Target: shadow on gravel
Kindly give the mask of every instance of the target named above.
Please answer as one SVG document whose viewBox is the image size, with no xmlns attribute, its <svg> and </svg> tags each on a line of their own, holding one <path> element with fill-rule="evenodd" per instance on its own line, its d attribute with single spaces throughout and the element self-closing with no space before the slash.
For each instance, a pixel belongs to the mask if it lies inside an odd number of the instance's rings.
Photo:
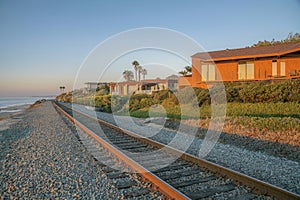
<svg viewBox="0 0 300 200">
<path fill-rule="evenodd" d="M 293 161 L 300 162 L 300 147 L 284 144 L 269 141 L 252 138 L 244 136 L 237 135 L 224 132 L 222 132 L 218 141 L 219 143 L 231 145 L 244 149 L 246 149 L 250 151 L 260 152 L 276 157 L 286 158 Z M 171 120 L 167 120 L 164 126 L 169 129 L 178 130 L 179 124 L 178 122 Z M 205 135 L 206 135 L 207 129 L 199 128 L 197 133 L 196 136 L 201 139 L 204 139 Z"/>
</svg>

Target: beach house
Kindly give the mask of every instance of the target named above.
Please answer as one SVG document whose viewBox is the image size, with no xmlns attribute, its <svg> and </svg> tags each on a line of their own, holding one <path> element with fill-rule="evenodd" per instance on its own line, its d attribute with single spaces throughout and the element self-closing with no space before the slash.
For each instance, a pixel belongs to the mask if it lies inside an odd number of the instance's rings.
<svg viewBox="0 0 300 200">
<path fill-rule="evenodd" d="M 251 81 L 278 81 L 282 80 L 300 78 L 300 42 L 295 43 L 291 43 L 266 46 L 250 47 L 235 49 L 229 49 L 207 52 L 201 52 L 197 53 L 192 56 L 192 75 L 183 77 L 179 77 L 178 81 L 179 89 L 189 86 L 204 88 L 210 87 L 219 82 L 233 82 L 242 81 L 246 82 Z"/>
<path fill-rule="evenodd" d="M 134 81 L 120 82 L 110 83 L 109 85 L 110 89 L 110 93 L 113 95 L 121 95 L 121 96 L 133 94 L 142 94 L 142 93 L 146 94 L 150 94 L 154 91 L 166 90 L 167 89 L 174 91 L 178 89 L 178 80 L 176 79 L 149 79 L 145 80 L 141 80 L 140 82 Z"/>
</svg>

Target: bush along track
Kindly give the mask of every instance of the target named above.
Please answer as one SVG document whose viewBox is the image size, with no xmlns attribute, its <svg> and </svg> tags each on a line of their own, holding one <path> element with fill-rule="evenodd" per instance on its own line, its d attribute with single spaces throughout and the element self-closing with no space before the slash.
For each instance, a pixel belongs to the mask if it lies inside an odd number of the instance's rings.
<svg viewBox="0 0 300 200">
<path fill-rule="evenodd" d="M 299 124 L 300 116 L 300 80 L 288 80 L 275 83 L 250 82 L 246 83 L 226 83 L 225 86 L 227 102 L 227 116 L 224 131 L 245 136 L 253 137 L 259 139 L 300 146 L 300 128 Z M 201 118 L 198 127 L 207 128 L 209 123 L 209 119 L 211 116 L 211 101 L 208 89 L 194 88 L 194 92 L 188 89 L 182 89 L 175 93 L 167 90 L 154 92 L 150 95 L 144 94 L 134 94 L 130 96 L 124 96 L 110 95 L 107 90 L 99 90 L 92 93 L 85 94 L 83 91 L 77 90 L 70 93 L 64 93 L 57 97 L 57 100 L 76 103 L 94 107 L 99 111 L 111 113 L 112 112 L 121 115 L 129 115 L 124 111 L 129 110 L 129 114 L 134 117 L 145 118 L 149 117 L 149 111 L 152 106 L 158 104 L 164 107 L 163 112 L 155 109 L 151 113 L 151 117 L 167 116 L 169 118 L 178 120 L 191 118 L 188 116 L 182 116 L 181 111 L 182 108 L 187 109 L 192 108 L 189 104 L 191 97 L 196 94 Z M 212 91 L 218 93 L 219 88 L 217 85 Z M 181 99 L 180 104 L 177 98 Z"/>
</svg>

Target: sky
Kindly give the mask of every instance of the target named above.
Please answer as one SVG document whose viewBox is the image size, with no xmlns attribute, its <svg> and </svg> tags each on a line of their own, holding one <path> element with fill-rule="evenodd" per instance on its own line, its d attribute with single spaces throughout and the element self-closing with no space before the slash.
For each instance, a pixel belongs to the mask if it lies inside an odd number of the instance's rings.
<svg viewBox="0 0 300 200">
<path fill-rule="evenodd" d="M 249 46 L 261 40 L 282 40 L 291 32 L 300 32 L 300 0 L 254 0 L 250 1 L 216 0 L 153 0 L 149 1 L 143 0 L 130 0 L 126 1 L 116 0 L 105 1 L 61 0 L 0 0 L 0 96 L 54 95 L 59 93 L 59 86 L 65 85 L 67 91 L 72 90 L 81 67 L 98 45 L 122 32 L 138 28 L 149 27 L 157 27 L 175 31 L 191 38 L 201 45 L 205 51 L 208 51 Z M 147 78 L 154 78 L 158 76 L 162 65 L 154 65 L 156 56 L 170 61 L 164 64 L 171 66 L 170 74 L 174 74 L 178 69 L 183 68 L 186 62 L 164 53 L 158 55 L 157 51 L 131 52 L 121 56 L 116 60 L 112 61 L 114 67 L 119 69 L 106 72 L 105 80 L 114 81 L 122 77 L 121 73 L 126 69 L 132 70 L 131 61 L 138 58 L 142 65 L 149 67 Z M 83 81 L 94 81 L 88 77 L 80 79 L 83 85 Z M 109 57 L 110 51 L 100 53 L 105 57 Z M 104 69 L 99 58 L 98 62 L 100 71 Z M 161 79 L 167 74 L 167 70 L 163 70 Z"/>
</svg>

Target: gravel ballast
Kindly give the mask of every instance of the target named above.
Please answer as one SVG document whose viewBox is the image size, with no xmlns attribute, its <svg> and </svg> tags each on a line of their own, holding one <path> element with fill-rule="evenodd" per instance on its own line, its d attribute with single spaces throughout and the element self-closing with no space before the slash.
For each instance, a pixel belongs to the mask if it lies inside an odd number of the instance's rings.
<svg viewBox="0 0 300 200">
<path fill-rule="evenodd" d="M 298 147 L 294 147 L 266 143 L 265 141 L 253 140 L 246 137 L 240 137 L 232 136 L 232 142 L 230 142 L 230 136 L 226 135 L 224 140 L 224 134 L 221 134 L 222 143 L 218 142 L 205 158 L 205 159 L 229 168 L 275 185 L 298 194 L 300 194 L 300 164 Z M 73 104 L 73 108 L 77 109 L 93 116 L 97 115 L 98 118 L 116 125 L 121 126 L 125 129 L 132 131 L 140 135 L 153 139 L 162 143 L 170 145 L 170 141 L 178 134 L 184 139 L 190 137 L 185 134 L 178 133 L 168 125 L 168 128 L 156 123 L 144 123 L 145 119 L 140 119 L 123 116 L 117 116 L 107 113 L 97 112 L 86 109 L 85 106 Z M 196 137 L 187 150 L 188 153 L 198 156 L 198 155 L 203 139 Z M 181 144 L 173 143 L 172 147 L 180 149 Z M 291 149 L 290 154 L 292 155 L 284 156 L 289 148 Z M 278 153 L 283 151 L 283 148 L 285 153 Z"/>
<path fill-rule="evenodd" d="M 27 111 L 14 117 L 18 120 L 10 124 L 10 128 L 6 129 L 0 131 L 1 152 L 0 193 L 1 199 L 17 199 L 21 198 L 26 199 L 93 199 L 118 199 L 122 197 L 122 190 L 118 190 L 108 179 L 104 172 L 97 166 L 97 162 L 79 141 L 71 130 L 54 108 L 51 102 L 46 102 L 33 109 Z"/>
</svg>

